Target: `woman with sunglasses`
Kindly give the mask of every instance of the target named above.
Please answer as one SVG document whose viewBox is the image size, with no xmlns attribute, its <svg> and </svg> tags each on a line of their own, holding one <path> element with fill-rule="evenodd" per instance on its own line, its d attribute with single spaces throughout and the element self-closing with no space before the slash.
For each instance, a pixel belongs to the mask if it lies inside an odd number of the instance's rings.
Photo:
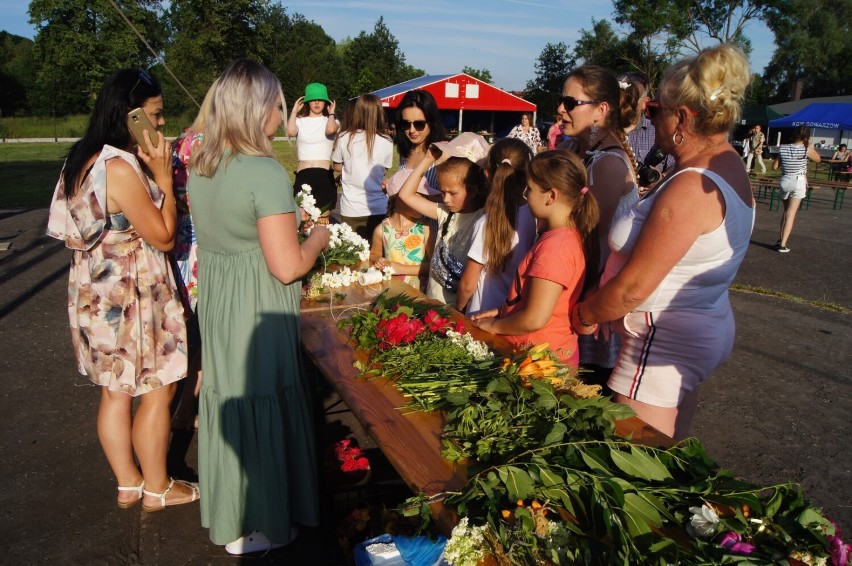
<svg viewBox="0 0 852 566">
<path fill-rule="evenodd" d="M 575 139 L 573 149 L 584 162 L 588 172 L 589 189 L 599 204 L 599 223 L 595 233 L 591 234 L 592 246 L 598 250 L 598 257 L 587 258 L 588 266 L 585 282 L 585 294 L 595 289 L 609 252 L 607 238 L 613 219 L 625 214 L 639 198 L 634 157 L 627 142 L 625 128 L 633 124 L 637 110 L 636 101 L 630 90 L 621 88 L 614 74 L 609 70 L 600 66 L 584 65 L 572 71 L 565 81 L 558 109 L 563 121 L 563 133 Z M 604 386 L 615 363 L 620 345 L 619 336 L 612 336 L 607 327 L 597 337 L 585 336 L 580 339 L 580 354 L 581 366 L 588 371 L 586 380 Z"/>
<path fill-rule="evenodd" d="M 143 70 L 123 69 L 110 76 L 100 90 L 85 134 L 70 150 L 52 200 L 47 233 L 73 250 L 67 298 L 72 342 L 80 372 L 101 388 L 97 427 L 102 448 L 118 482 L 117 505 L 126 510 L 141 502 L 143 509 L 150 512 L 199 499 L 195 485 L 170 479 L 165 468 L 170 426 L 170 406 L 177 383 L 187 375 L 186 329 L 183 309 L 165 252 L 173 248 L 177 226 L 170 147 L 159 130 L 165 124 L 160 84 Z M 137 145 L 128 127 L 128 113 L 138 107 L 155 128 L 153 135 L 146 129 Z M 135 398 L 140 400 L 134 415 L 132 404 Z"/>
<path fill-rule="evenodd" d="M 728 142 L 728 133 L 739 119 L 742 99 L 751 77 L 746 56 L 736 47 L 724 45 L 700 52 L 695 58 L 683 59 L 665 72 L 659 90 L 659 100 L 648 102 L 646 110 L 655 127 L 657 145 L 675 158 L 675 168 L 666 180 L 633 207 L 630 214 L 614 220 L 608 239 L 612 250 L 598 292 L 575 307 L 571 320 L 577 332 L 592 333 L 597 325 L 616 320 L 624 343 L 608 384 L 614 393 L 613 399 L 631 406 L 641 419 L 677 440 L 685 438 L 697 406 L 699 385 L 729 356 L 733 345 L 734 322 L 727 291 L 746 252 L 754 222 L 754 203 L 748 177 L 734 148 Z"/>
<path fill-rule="evenodd" d="M 413 90 L 406 93 L 397 108 L 395 141 L 400 158 L 399 171 L 401 177 L 397 185 L 401 186 L 405 179 L 425 157 L 432 143 L 445 141 L 447 136 L 436 101 L 428 91 L 420 90 Z M 424 189 L 431 195 L 440 194 L 435 166 L 426 172 Z"/>
</svg>

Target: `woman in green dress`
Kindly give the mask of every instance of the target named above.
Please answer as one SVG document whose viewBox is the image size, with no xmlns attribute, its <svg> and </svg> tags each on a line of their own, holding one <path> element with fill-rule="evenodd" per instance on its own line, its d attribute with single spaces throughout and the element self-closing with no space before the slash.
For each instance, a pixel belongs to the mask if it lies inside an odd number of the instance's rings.
<svg viewBox="0 0 852 566">
<path fill-rule="evenodd" d="M 198 240 L 198 306 L 204 374 L 200 396 L 199 471 L 202 495 L 202 525 L 210 529 L 210 539 L 235 555 L 281 547 L 295 539 L 295 523 L 310 526 L 318 525 L 317 473 L 308 393 L 301 380 L 299 338 L 300 280 L 329 242 L 328 229 L 316 225 L 307 240 L 300 244 L 296 230 L 301 217 L 286 170 L 274 159 L 270 142 L 285 118 L 281 85 L 270 71 L 256 63 L 242 58 L 230 64 L 218 81 L 202 144 L 191 158 L 188 188 Z"/>
</svg>

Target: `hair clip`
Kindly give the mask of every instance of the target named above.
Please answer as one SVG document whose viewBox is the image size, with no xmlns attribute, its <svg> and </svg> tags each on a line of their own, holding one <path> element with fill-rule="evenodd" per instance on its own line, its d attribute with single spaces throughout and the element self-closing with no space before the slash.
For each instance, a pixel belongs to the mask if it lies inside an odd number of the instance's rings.
<svg viewBox="0 0 852 566">
<path fill-rule="evenodd" d="M 628 82 L 618 81 L 618 84 L 621 90 L 625 90 L 632 85 Z"/>
<path fill-rule="evenodd" d="M 501 161 L 501 164 L 505 164 L 511 166 L 512 166 L 512 162 L 507 158 L 506 158 Z"/>
<path fill-rule="evenodd" d="M 580 195 L 584 195 L 588 193 L 589 192 L 589 188 L 586 186 L 584 186 L 579 192 Z"/>
<path fill-rule="evenodd" d="M 720 87 L 716 88 L 711 94 L 709 98 L 711 101 L 716 100 L 719 96 L 724 90 L 724 87 L 720 86 Z"/>
</svg>

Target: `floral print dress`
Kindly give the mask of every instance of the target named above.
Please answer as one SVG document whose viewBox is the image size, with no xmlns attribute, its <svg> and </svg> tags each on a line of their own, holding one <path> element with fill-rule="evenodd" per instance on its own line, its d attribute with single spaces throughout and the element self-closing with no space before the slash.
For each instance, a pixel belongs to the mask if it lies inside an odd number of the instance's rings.
<svg viewBox="0 0 852 566">
<path fill-rule="evenodd" d="M 178 210 L 178 226 L 175 245 L 171 253 L 175 263 L 175 275 L 181 297 L 187 307 L 194 312 L 196 307 L 198 294 L 197 283 L 197 272 L 198 268 L 196 235 L 190 212 L 189 198 L 186 188 L 188 177 L 187 166 L 193 151 L 199 146 L 203 139 L 203 134 L 187 129 L 179 140 L 174 144 L 173 149 L 172 161 L 174 173 L 174 193 L 179 205 Z"/>
<path fill-rule="evenodd" d="M 162 205 L 164 194 L 142 171 L 135 156 L 106 144 L 76 194 L 66 199 L 64 180 L 61 174 L 51 203 L 47 235 L 63 241 L 73 252 L 69 278 L 68 308 L 73 346 L 80 374 L 88 375 L 92 382 L 115 391 L 137 396 L 185 377 L 187 372 L 186 331 L 183 308 L 177 293 L 174 279 L 165 254 L 146 244 L 122 214 L 108 215 L 106 196 L 106 162 L 111 159 L 123 159 L 133 166 L 157 207 Z"/>
<path fill-rule="evenodd" d="M 385 259 L 405 265 L 421 265 L 425 258 L 426 248 L 425 226 L 421 223 L 416 223 L 408 229 L 398 230 L 391 225 L 390 218 L 382 220 L 382 240 Z M 426 284 L 416 275 L 394 275 L 404 282 L 418 289 L 422 289 Z"/>
</svg>

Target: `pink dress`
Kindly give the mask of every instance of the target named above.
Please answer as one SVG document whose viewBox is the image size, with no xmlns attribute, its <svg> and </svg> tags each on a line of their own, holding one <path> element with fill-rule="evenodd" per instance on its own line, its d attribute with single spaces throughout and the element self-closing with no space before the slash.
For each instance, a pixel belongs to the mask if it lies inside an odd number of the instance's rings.
<svg viewBox="0 0 852 566">
<path fill-rule="evenodd" d="M 47 234 L 62 241 L 73 251 L 68 290 L 68 308 L 73 346 L 79 371 L 96 384 L 137 396 L 185 377 L 187 372 L 186 335 L 184 313 L 166 255 L 145 243 L 122 214 L 108 215 L 106 195 L 106 162 L 110 159 L 123 159 L 133 166 L 157 207 L 162 205 L 164 193 L 145 176 L 133 154 L 106 145 L 77 192 L 70 200 L 66 199 L 64 181 L 61 175 L 51 203 Z"/>
</svg>

